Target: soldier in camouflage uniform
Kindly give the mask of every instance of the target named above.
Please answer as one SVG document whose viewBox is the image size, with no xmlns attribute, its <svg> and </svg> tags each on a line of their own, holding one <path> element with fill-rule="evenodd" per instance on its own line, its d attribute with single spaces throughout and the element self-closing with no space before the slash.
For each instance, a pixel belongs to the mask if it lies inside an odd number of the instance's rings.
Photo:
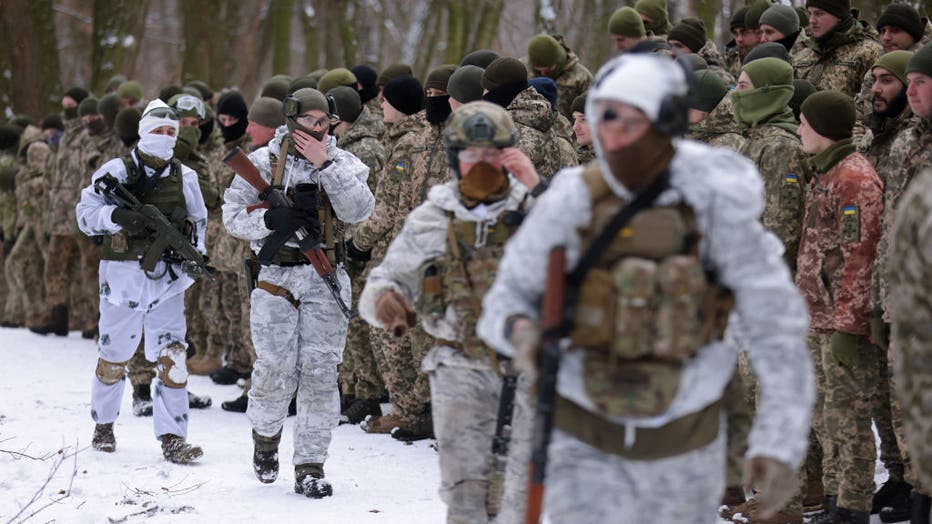
<svg viewBox="0 0 932 524">
<path fill-rule="evenodd" d="M 368 327 L 361 318 L 356 317 L 350 320 L 344 357 L 339 373 L 341 389 L 341 423 L 359 424 L 368 415 L 382 416 L 379 397 L 384 387 L 376 361 Z M 340 86 L 326 93 L 334 98 L 339 121 L 333 132 L 337 140 L 337 146 L 359 158 L 371 170 L 367 182 L 373 194 L 377 194 L 378 175 L 383 172 L 387 158 L 387 153 L 380 140 L 385 128 L 383 123 L 364 106 L 356 89 Z M 354 302 L 357 301 L 365 281 L 363 268 L 349 266 Z M 352 238 L 352 229 L 347 234 Z"/>
<path fill-rule="evenodd" d="M 713 41 L 707 39 L 705 25 L 701 20 L 694 18 L 686 18 L 675 25 L 668 36 L 667 40 L 671 46 L 675 57 L 681 56 L 685 54 L 694 53 L 701 57 L 706 62 L 706 68 L 712 71 L 719 76 L 724 84 L 729 86 L 735 84 L 735 79 L 723 66 L 723 58 L 719 53 Z"/>
<path fill-rule="evenodd" d="M 928 302 L 932 280 L 932 234 L 929 219 L 932 214 L 932 170 L 927 169 L 913 180 L 897 206 L 890 243 L 889 266 L 885 268 L 890 292 L 889 310 L 892 321 L 891 344 L 893 348 L 893 365 L 899 403 L 903 411 L 903 424 L 914 471 L 921 485 L 932 486 L 932 421 L 928 396 L 932 388 L 932 376 L 928 364 L 932 359 L 932 314 Z M 929 490 L 913 492 L 912 522 L 929 522 L 931 500 Z"/>
<path fill-rule="evenodd" d="M 576 151 L 580 166 L 584 165 L 593 160 L 595 156 L 592 137 L 585 116 L 585 111 L 586 93 L 575 98 L 572 105 L 573 129 L 577 146 Z"/>
<path fill-rule="evenodd" d="M 729 74 L 736 78 L 740 75 L 745 56 L 759 41 L 760 36 L 759 31 L 755 31 L 747 28 L 745 21 L 745 16 L 748 10 L 748 7 L 741 7 L 734 12 L 729 21 L 729 26 L 733 39 L 726 44 L 724 49 L 723 66 Z"/>
<path fill-rule="evenodd" d="M 588 89 L 592 81 L 592 74 L 580 63 L 577 55 L 569 49 L 561 35 L 550 35 L 542 34 L 532 38 L 528 45 L 528 56 L 522 59 L 526 67 L 530 78 L 541 77 L 548 77 L 555 81 L 557 86 L 557 110 L 567 118 L 571 118 L 571 105 L 574 98 L 582 94 Z"/>
<path fill-rule="evenodd" d="M 703 142 L 716 147 L 726 147 L 738 153 L 744 146 L 746 141 L 741 134 L 742 130 L 738 123 L 711 119 L 707 117 L 724 100 L 728 90 L 718 75 L 709 70 L 700 70 L 695 73 L 695 91 L 689 111 L 689 128 L 686 134 L 687 138 Z"/>
<path fill-rule="evenodd" d="M 807 0 L 806 6 L 809 11 L 813 38 L 806 41 L 806 47 L 792 59 L 797 78 L 807 80 L 820 90 L 830 90 L 842 92 L 850 97 L 855 97 L 861 89 L 861 84 L 864 76 L 882 52 L 882 47 L 860 24 L 850 13 L 850 2 L 846 0 Z"/>
<path fill-rule="evenodd" d="M 772 42 L 778 43 L 784 47 L 792 58 L 804 49 L 805 36 L 800 25 L 798 13 L 793 7 L 780 4 L 775 4 L 761 13 L 760 22 L 761 43 Z"/>
<path fill-rule="evenodd" d="M 649 37 L 663 39 L 665 39 L 672 27 L 669 21 L 668 9 L 666 0 L 638 0 L 634 7 L 641 17 L 646 30 Z"/>
<path fill-rule="evenodd" d="M 573 136 L 572 125 L 567 118 L 557 111 L 556 107 L 557 97 L 557 88 L 555 83 L 552 79 L 545 77 L 536 77 L 529 80 L 529 85 L 549 102 L 553 116 L 552 130 L 557 139 L 554 145 L 559 149 L 560 167 L 568 167 L 579 164 Z"/>
<path fill-rule="evenodd" d="M 22 327 L 23 314 L 21 301 L 15 300 L 8 295 L 9 278 L 5 270 L 5 263 L 16 240 L 17 207 L 16 196 L 14 191 L 16 174 L 20 167 L 16 161 L 16 155 L 18 143 L 23 130 L 17 126 L 3 125 L 0 129 L 0 241 L 0 295 L 0 327 Z"/>
<path fill-rule="evenodd" d="M 380 123 L 382 119 L 379 97 L 380 91 L 377 85 L 378 73 L 375 69 L 367 65 L 357 65 L 349 70 L 357 77 L 357 83 L 356 90 L 360 97 L 361 102 Z M 384 125 L 382 132 L 384 135 Z"/>
<path fill-rule="evenodd" d="M 877 348 L 870 340 L 871 303 L 870 296 L 871 273 L 879 239 L 882 204 L 882 184 L 871 164 L 853 147 L 851 137 L 856 118 L 854 103 L 847 94 L 824 90 L 811 96 L 802 104 L 802 119 L 799 132 L 805 151 L 813 156 L 811 162 L 816 173 L 807 192 L 805 224 L 799 248 L 796 281 L 808 304 L 811 318 L 810 329 L 821 350 L 821 358 L 813 359 L 823 378 L 824 400 L 815 406 L 816 416 L 821 413 L 824 425 L 816 428 L 824 455 L 834 455 L 835 468 L 823 468 L 823 484 L 827 498 L 834 497 L 832 522 L 868 523 L 873 491 L 874 464 L 876 453 L 871 423 L 872 405 L 879 379 Z"/>
<path fill-rule="evenodd" d="M 360 314 L 374 326 L 395 331 L 412 327 L 405 315 L 416 306 L 423 327 L 437 339 L 422 365 L 429 375 L 441 473 L 440 496 L 447 505 L 447 523 L 485 522 L 497 513 L 498 497 L 493 487 L 495 472 L 490 466 L 502 382 L 501 369 L 511 370 L 476 337 L 475 326 L 482 297 L 492 282 L 505 242 L 517 225 L 514 218 L 525 213 L 529 205 L 528 187 L 535 187 L 540 181 L 527 157 L 512 147 L 516 141 L 516 128 L 506 110 L 487 102 L 472 102 L 455 110 L 444 134 L 450 161 L 449 168 L 457 179 L 432 188 L 426 202 L 413 211 L 380 264 L 371 271 L 360 301 Z M 478 238 L 479 227 L 489 235 Z M 482 204 L 483 214 L 473 211 Z M 506 176 L 505 166 L 515 177 Z"/>
<path fill-rule="evenodd" d="M 427 180 L 430 153 L 424 140 L 425 134 L 431 132 L 423 108 L 424 90 L 420 83 L 411 76 L 401 76 L 386 83 L 383 89 L 382 111 L 388 128 L 384 138 L 389 153 L 383 173 L 379 176 L 375 208 L 368 220 L 357 226 L 347 247 L 350 262 L 359 265 L 369 263 L 370 270 L 382 260 L 389 244 L 399 232 L 408 213 L 420 204 Z M 429 392 L 426 376 L 420 369 L 420 361 L 411 332 L 400 338 L 373 328 L 370 332 L 370 340 L 383 381 L 389 393 L 392 404 L 391 413 L 378 417 L 372 417 L 364 422 L 363 429 L 371 433 L 390 433 L 396 427 L 407 430 L 418 429 L 425 436 L 430 433 L 429 428 L 413 428 L 426 412 L 429 400 Z"/>
<path fill-rule="evenodd" d="M 615 11 L 609 19 L 608 29 L 616 52 L 622 53 L 634 47 L 646 39 L 646 30 L 639 14 L 631 6 L 623 6 Z"/>
<path fill-rule="evenodd" d="M 251 423 L 254 444 L 253 469 L 261 483 L 274 482 L 278 474 L 278 448 L 291 397 L 297 392 L 297 416 L 294 427 L 295 492 L 315 499 L 331 495 L 333 489 L 325 477 L 324 464 L 333 429 L 339 418 L 339 396 L 337 386 L 337 367 L 342 359 L 348 321 L 324 282 L 292 239 L 273 252 L 270 262 L 260 268 L 257 286 L 251 294 L 250 326 L 257 357 L 253 370 L 247 413 Z M 331 110 L 325 96 L 315 89 L 301 88 L 285 99 L 286 126 L 279 128 L 269 145 L 252 152 L 249 158 L 265 180 L 294 196 L 293 207 L 247 210 L 261 199 L 258 191 L 237 175 L 224 194 L 223 221 L 230 234 L 251 241 L 252 249 L 258 253 L 279 232 L 293 233 L 298 227 L 322 241 L 336 273 L 340 297 L 346 304 L 351 300 L 350 279 L 336 259 L 344 224 L 364 221 L 374 208 L 374 198 L 366 183 L 368 168 L 356 157 L 336 147 L 336 140 L 328 134 Z"/>
</svg>

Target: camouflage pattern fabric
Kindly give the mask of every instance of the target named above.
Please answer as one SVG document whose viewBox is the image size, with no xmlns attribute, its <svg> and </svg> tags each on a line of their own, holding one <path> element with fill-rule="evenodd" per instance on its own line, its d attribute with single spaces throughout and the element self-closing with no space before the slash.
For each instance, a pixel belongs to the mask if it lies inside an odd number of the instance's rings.
<svg viewBox="0 0 932 524">
<path fill-rule="evenodd" d="M 593 80 L 593 76 L 590 71 L 581 64 L 577 55 L 568 48 L 562 35 L 552 35 L 563 47 L 567 54 L 567 61 L 560 75 L 554 79 L 557 86 L 557 111 L 568 119 L 572 119 L 572 101 L 577 97 L 585 93 L 589 88 Z M 534 78 L 539 76 L 531 65 L 528 57 L 524 56 L 520 59 L 528 69 L 528 78 Z"/>
<path fill-rule="evenodd" d="M 250 329 L 250 295 L 244 273 L 240 272 L 237 276 L 237 285 L 238 301 L 240 309 L 238 331 L 230 333 L 235 343 L 227 349 L 225 356 L 225 365 L 240 373 L 251 373 L 256 357 Z"/>
<path fill-rule="evenodd" d="M 857 111 L 859 116 L 863 117 L 872 113 L 872 89 L 874 81 L 872 71 L 872 69 L 868 69 L 864 75 L 861 84 L 858 94 L 854 97 Z M 925 45 L 932 40 L 932 22 L 927 21 L 925 31 L 922 39 L 905 51 L 917 52 Z M 883 50 L 882 54 L 887 52 Z"/>
<path fill-rule="evenodd" d="M 561 168 L 574 166 L 580 163 L 577 155 L 575 138 L 570 121 L 558 112 L 554 121 L 553 130 L 558 139 L 557 144 L 560 151 L 560 164 Z"/>
<path fill-rule="evenodd" d="M 893 426 L 891 400 L 893 384 L 891 373 L 892 368 L 888 358 L 888 352 L 881 350 L 874 353 L 875 359 L 872 365 L 877 369 L 878 385 L 872 389 L 874 394 L 872 402 L 872 416 L 880 442 L 879 447 L 880 459 L 888 473 L 890 479 L 901 481 L 905 480 L 905 468 L 903 454 L 900 449 Z"/>
<path fill-rule="evenodd" d="M 713 40 L 707 40 L 703 47 L 696 53 L 706 61 L 709 70 L 713 72 L 721 79 L 725 86 L 730 86 L 735 85 L 737 76 L 733 75 L 726 66 L 725 60 L 719 51 Z M 738 69 L 740 75 L 740 66 Z"/>
<path fill-rule="evenodd" d="M 85 144 L 90 138 L 80 119 L 73 119 L 65 122 L 65 131 L 61 138 L 54 162 L 54 170 L 50 173 L 47 233 L 53 235 L 75 235 L 77 231 L 75 220 L 75 207 L 83 187 L 81 183 L 86 177 L 86 165 L 84 161 L 82 152 L 86 149 Z"/>
<path fill-rule="evenodd" d="M 579 165 L 584 165 L 590 162 L 595 159 L 595 151 L 593 145 L 585 145 L 585 146 L 577 144 L 576 151 L 577 157 L 579 161 Z"/>
<path fill-rule="evenodd" d="M 552 146 L 557 137 L 552 128 L 555 115 L 551 110 L 549 102 L 535 90 L 531 87 L 519 93 L 506 109 L 511 115 L 518 130 L 518 142 L 516 147 L 528 156 L 540 176 L 550 179 L 561 169 L 561 160 L 560 149 Z"/>
<path fill-rule="evenodd" d="M 740 52 L 733 40 L 725 45 L 725 50 L 722 61 L 722 66 L 727 73 L 736 79 L 739 77 L 743 66 L 744 53 Z"/>
<path fill-rule="evenodd" d="M 747 141 L 741 133 L 740 127 L 732 120 L 730 123 L 726 120 L 720 118 L 716 119 L 707 118 L 696 124 L 691 124 L 685 136 L 686 138 L 702 142 L 715 147 L 725 147 L 739 153 L 745 145 Z"/>
<path fill-rule="evenodd" d="M 413 424 L 416 418 L 423 410 L 430 398 L 429 388 L 426 375 L 421 369 L 424 344 L 415 342 L 415 331 L 420 328 L 411 329 L 402 337 L 398 338 L 388 331 L 369 326 L 369 337 L 375 360 L 383 382 L 390 395 L 391 411 L 396 417 L 408 424 Z"/>
<path fill-rule="evenodd" d="M 0 235 L 3 239 L 3 244 L 0 248 L 0 310 L 3 322 L 22 323 L 22 313 L 20 301 L 10 301 L 11 309 L 7 311 L 8 278 L 4 269 L 5 263 L 16 237 L 17 203 L 12 184 L 8 189 L 0 190 Z M 16 172 L 19 168 L 14 156 L 6 153 L 0 153 L 0 176 L 5 177 L 14 181 Z"/>
<path fill-rule="evenodd" d="M 369 104 L 365 104 L 355 122 L 342 135 L 337 137 L 337 146 L 353 154 L 370 168 L 370 175 L 367 182 L 374 195 L 378 184 L 379 176 L 383 171 L 388 154 L 382 142 L 382 138 L 386 131 L 385 125 L 381 119 L 381 112 L 377 115 L 371 110 Z"/>
<path fill-rule="evenodd" d="M 849 29 L 836 32 L 825 42 L 820 44 L 816 39 L 807 40 L 804 48 L 792 59 L 797 78 L 807 80 L 819 90 L 832 90 L 844 93 L 853 98 L 860 92 L 863 77 L 882 52 L 882 47 L 859 23 L 854 23 Z"/>
<path fill-rule="evenodd" d="M 932 277 L 932 232 L 929 219 L 932 214 L 932 171 L 926 170 L 915 178 L 899 203 L 895 216 L 890 243 L 889 265 L 885 268 L 890 288 L 890 313 L 893 321 L 891 344 L 897 398 L 902 409 L 902 422 L 917 489 L 927 495 L 932 495 L 932 448 L 928 447 L 932 439 L 932 416 L 930 412 L 929 393 L 932 389 L 932 373 L 928 364 L 932 359 L 932 314 L 928 302 Z"/>
</svg>

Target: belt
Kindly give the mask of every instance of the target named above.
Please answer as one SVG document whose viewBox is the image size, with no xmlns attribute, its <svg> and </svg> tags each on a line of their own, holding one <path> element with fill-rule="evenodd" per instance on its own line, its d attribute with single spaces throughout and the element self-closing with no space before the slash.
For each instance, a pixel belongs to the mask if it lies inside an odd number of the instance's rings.
<svg viewBox="0 0 932 524">
<path fill-rule="evenodd" d="M 656 428 L 634 427 L 634 441 L 626 446 L 626 432 L 629 428 L 612 422 L 583 408 L 562 396 L 558 396 L 554 416 L 554 427 L 571 434 L 585 443 L 606 453 L 637 460 L 657 460 L 686 453 L 703 447 L 711 443 L 719 433 L 721 405 L 721 399 L 697 412 L 689 414 Z"/>
<path fill-rule="evenodd" d="M 437 338 L 434 343 L 437 345 L 450 347 L 457 350 L 461 351 L 465 348 L 462 343 L 457 341 Z"/>
<path fill-rule="evenodd" d="M 308 259 L 300 249 L 289 247 L 284 247 L 277 252 L 274 257 L 272 263 L 274 265 L 285 267 L 297 266 L 311 264 Z"/>
<path fill-rule="evenodd" d="M 267 281 L 259 280 L 256 287 L 257 287 L 275 296 L 278 296 L 286 299 L 297 309 L 300 305 L 300 301 L 298 301 L 288 289 L 271 283 Z"/>
</svg>

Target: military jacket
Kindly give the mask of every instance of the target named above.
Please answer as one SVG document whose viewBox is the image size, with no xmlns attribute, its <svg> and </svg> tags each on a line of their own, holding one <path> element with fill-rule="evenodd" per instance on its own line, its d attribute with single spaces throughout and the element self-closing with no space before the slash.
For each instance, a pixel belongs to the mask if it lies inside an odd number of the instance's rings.
<svg viewBox="0 0 932 524">
<path fill-rule="evenodd" d="M 712 40 L 708 40 L 697 54 L 706 61 L 709 70 L 713 71 L 722 81 L 727 86 L 733 86 L 736 82 L 736 76 L 732 75 L 730 71 L 726 68 L 725 60 Z"/>
<path fill-rule="evenodd" d="M 218 208 L 208 210 L 207 236 L 206 243 L 208 256 L 212 265 L 222 271 L 237 273 L 241 270 L 242 258 L 246 255 L 248 243 L 231 235 L 222 224 L 222 210 Z M 217 189 L 221 195 L 231 184 L 235 175 L 232 170 L 223 163 L 223 158 L 237 146 L 247 154 L 251 153 L 251 139 L 248 133 L 236 140 L 223 143 L 220 148 L 211 148 L 210 153 L 207 157 L 211 172 L 216 174 Z"/>
<path fill-rule="evenodd" d="M 4 180 L 4 186 L 0 188 L 0 233 L 5 241 L 13 239 L 16 234 L 17 210 L 17 201 L 14 191 L 16 174 L 20 168 L 13 155 L 0 153 L 0 175 Z"/>
<path fill-rule="evenodd" d="M 715 147 L 726 147 L 736 152 L 740 152 L 747 142 L 740 132 L 740 129 L 732 119 L 730 125 L 727 120 L 719 119 L 710 120 L 708 117 L 699 123 L 690 125 L 685 136 L 687 138 L 699 141 Z"/>
<path fill-rule="evenodd" d="M 82 188 L 81 182 L 85 177 L 86 165 L 83 160 L 85 144 L 90 138 L 80 119 L 73 119 L 65 122 L 65 131 L 61 138 L 54 162 L 54 170 L 51 174 L 48 211 L 48 233 L 54 235 L 73 235 L 77 233 L 74 211 Z"/>
<path fill-rule="evenodd" d="M 45 142 L 39 129 L 29 126 L 37 132 L 33 138 L 26 137 L 29 129 L 23 135 L 24 142 L 21 148 L 21 155 L 25 156 L 25 162 L 22 168 L 16 173 L 15 184 L 16 210 L 16 227 L 20 232 L 27 227 L 32 227 L 41 235 L 44 228 L 43 219 L 46 215 L 48 202 L 48 183 L 47 174 L 53 154 L 50 148 Z"/>
<path fill-rule="evenodd" d="M 513 119 L 518 129 L 518 140 L 517 147 L 529 157 L 536 170 L 540 175 L 549 179 L 561 168 L 561 156 L 559 147 L 552 147 L 558 138 L 553 129 L 555 115 L 551 110 L 549 102 L 535 90 L 529 87 L 517 95 L 507 108 Z"/>
<path fill-rule="evenodd" d="M 337 137 L 337 146 L 353 154 L 369 167 L 370 175 L 366 181 L 374 195 L 377 189 L 378 179 L 384 168 L 387 157 L 387 151 L 381 141 L 382 137 L 385 133 L 385 124 L 365 105 L 357 118 L 342 136 Z"/>
<path fill-rule="evenodd" d="M 558 96 L 557 101 L 557 110 L 568 119 L 572 119 L 572 112 L 571 108 L 573 100 L 587 91 L 593 80 L 593 76 L 590 71 L 581 64 L 577 55 L 567 47 L 561 34 L 553 37 L 565 48 L 567 55 L 567 62 L 561 74 L 554 80 L 557 85 Z M 539 76 L 530 64 L 529 58 L 526 56 L 521 59 L 527 68 L 529 79 Z"/>
<path fill-rule="evenodd" d="M 844 93 L 853 98 L 860 92 L 864 76 L 882 52 L 882 46 L 856 22 L 848 30 L 834 33 L 826 42 L 822 43 L 815 39 L 807 40 L 806 47 L 797 54 L 793 60 L 797 78 L 808 80 L 819 90 L 832 90 Z"/>
</svg>

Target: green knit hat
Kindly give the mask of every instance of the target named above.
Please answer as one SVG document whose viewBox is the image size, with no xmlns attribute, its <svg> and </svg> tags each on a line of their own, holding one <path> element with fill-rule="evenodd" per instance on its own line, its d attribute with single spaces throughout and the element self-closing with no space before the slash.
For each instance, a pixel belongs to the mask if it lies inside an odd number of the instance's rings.
<svg viewBox="0 0 932 524">
<path fill-rule="evenodd" d="M 850 0 L 806 0 L 806 7 L 818 8 L 840 19 L 844 19 L 851 14 L 851 9 Z"/>
<path fill-rule="evenodd" d="M 98 109 L 98 100 L 92 96 L 90 96 L 81 102 L 78 107 L 78 116 L 81 117 L 89 115 L 95 115 L 99 114 Z"/>
<path fill-rule="evenodd" d="M 684 61 L 690 65 L 691 71 L 697 71 L 704 70 L 708 69 L 708 64 L 704 58 L 697 54 L 693 53 L 688 53 L 679 57 L 678 60 Z"/>
<path fill-rule="evenodd" d="M 134 80 L 130 80 L 122 83 L 117 90 L 117 94 L 122 98 L 127 99 L 138 100 L 142 100 L 142 88 L 140 83 Z"/>
<path fill-rule="evenodd" d="M 195 88 L 199 92 L 202 99 L 206 101 L 210 100 L 213 96 L 213 92 L 208 85 L 204 82 L 200 80 L 194 80 L 187 83 L 185 87 L 189 86 Z"/>
<path fill-rule="evenodd" d="M 807 80 L 801 79 L 794 79 L 793 84 L 794 90 L 793 95 L 788 105 L 792 109 L 797 120 L 799 120 L 799 117 L 802 103 L 810 96 L 818 91 L 812 83 Z"/>
<path fill-rule="evenodd" d="M 491 91 L 500 86 L 510 84 L 522 82 L 527 82 L 528 78 L 527 69 L 521 61 L 512 57 L 500 57 L 494 61 L 484 70 L 481 82 L 482 88 Z"/>
<path fill-rule="evenodd" d="M 833 91 L 822 91 L 811 95 L 801 104 L 801 112 L 811 127 L 821 136 L 837 141 L 851 137 L 856 120 L 856 109 L 853 99 L 844 93 Z"/>
<path fill-rule="evenodd" d="M 897 50 L 880 56 L 870 69 L 878 67 L 885 69 L 891 73 L 906 86 L 908 82 L 906 72 L 909 61 L 914 56 L 913 52 L 901 50 Z"/>
<path fill-rule="evenodd" d="M 798 15 L 800 28 L 805 28 L 809 26 L 809 16 L 808 11 L 805 7 L 801 6 L 795 6 L 794 9 Z"/>
<path fill-rule="evenodd" d="M 336 112 L 341 121 L 352 123 L 356 121 L 362 110 L 362 106 L 361 99 L 358 93 L 354 88 L 347 86 L 338 86 L 327 92 L 327 95 L 331 96 L 334 100 Z"/>
<path fill-rule="evenodd" d="M 555 66 L 559 69 L 565 65 L 568 59 L 566 51 L 560 43 L 550 35 L 541 34 L 532 38 L 528 45 L 528 55 L 530 63 L 534 67 L 548 67 Z"/>
<path fill-rule="evenodd" d="M 283 100 L 288 93 L 288 88 L 291 81 L 281 77 L 278 78 L 274 77 L 266 81 L 263 85 L 260 91 L 260 97 L 266 97 L 278 99 L 279 101 Z"/>
<path fill-rule="evenodd" d="M 745 16 L 745 24 L 748 29 L 759 29 L 760 25 L 760 19 L 764 12 L 771 7 L 772 3 L 768 0 L 756 0 L 750 4 L 747 12 Z"/>
<path fill-rule="evenodd" d="M 745 6 L 735 11 L 735 12 L 731 17 L 729 23 L 729 27 L 731 31 L 733 31 L 738 28 L 742 28 L 743 29 L 747 27 L 745 21 L 746 15 L 748 11 L 748 7 Z"/>
<path fill-rule="evenodd" d="M 304 77 L 311 79 L 314 83 L 316 87 L 319 82 L 329 71 L 325 68 L 320 68 L 309 73 Z"/>
<path fill-rule="evenodd" d="M 338 86 L 346 86 L 355 88 L 357 84 L 357 78 L 350 70 L 341 67 L 329 71 L 321 77 L 317 85 L 317 89 L 323 93 L 327 93 L 332 89 Z"/>
<path fill-rule="evenodd" d="M 451 76 L 457 68 L 455 65 L 449 64 L 445 64 L 434 69 L 429 72 L 424 85 L 425 90 L 429 88 L 437 89 L 446 92 L 448 83 Z"/>
<path fill-rule="evenodd" d="M 690 108 L 709 113 L 718 105 L 727 93 L 728 89 L 724 84 L 717 74 L 710 70 L 706 69 L 695 72 L 695 82 L 694 84 L 695 96 L 691 97 L 691 103 Z"/>
<path fill-rule="evenodd" d="M 376 80 L 376 86 L 379 88 L 384 87 L 385 84 L 394 79 L 403 76 L 413 76 L 413 72 L 410 65 L 397 63 L 396 64 L 392 64 L 385 68 L 378 76 Z"/>
<path fill-rule="evenodd" d="M 675 25 L 671 30 L 667 36 L 668 41 L 674 40 L 682 43 L 694 53 L 697 53 L 705 44 L 707 39 L 706 37 L 704 24 L 701 20 L 694 18 L 686 18 Z"/>
<path fill-rule="evenodd" d="M 574 98 L 571 105 L 571 112 L 576 114 L 576 112 L 585 114 L 585 108 L 587 97 L 587 92 Z"/>
<path fill-rule="evenodd" d="M 670 31 L 671 27 L 666 0 L 638 0 L 635 5 L 635 9 L 638 13 L 647 17 L 653 22 L 649 24 L 645 22 L 645 29 L 651 31 L 656 35 L 665 35 Z"/>
<path fill-rule="evenodd" d="M 310 76 L 304 76 L 295 79 L 291 83 L 288 88 L 287 93 L 291 94 L 300 89 L 308 88 L 317 90 L 318 81 Z"/>
<path fill-rule="evenodd" d="M 637 11 L 631 7 L 625 6 L 615 11 L 610 18 L 608 26 L 609 32 L 614 35 L 636 38 L 644 37 L 646 33 L 643 21 Z"/>
<path fill-rule="evenodd" d="M 451 97 L 457 101 L 463 103 L 473 102 L 482 99 L 483 89 L 481 83 L 484 70 L 478 66 L 472 65 L 465 65 L 458 68 L 450 77 L 448 81 L 446 90 Z"/>
<path fill-rule="evenodd" d="M 115 92 L 102 97 L 98 103 L 97 109 L 102 116 L 106 124 L 109 128 L 113 128 L 115 124 L 115 120 L 118 113 L 123 106 L 120 98 Z"/>
<path fill-rule="evenodd" d="M 932 42 L 925 44 L 919 51 L 917 51 L 909 61 L 906 68 L 905 73 L 917 72 L 932 77 Z"/>
<path fill-rule="evenodd" d="M 774 28 L 785 36 L 790 36 L 796 33 L 800 30 L 799 18 L 798 15 L 793 7 L 781 4 L 775 4 L 764 11 L 759 20 L 759 25 L 766 24 Z"/>
<path fill-rule="evenodd" d="M 752 61 L 744 65 L 742 69 L 748 76 L 756 89 L 762 88 L 765 86 L 792 86 L 793 76 L 793 67 L 787 62 L 778 58 L 767 57 Z"/>
</svg>

